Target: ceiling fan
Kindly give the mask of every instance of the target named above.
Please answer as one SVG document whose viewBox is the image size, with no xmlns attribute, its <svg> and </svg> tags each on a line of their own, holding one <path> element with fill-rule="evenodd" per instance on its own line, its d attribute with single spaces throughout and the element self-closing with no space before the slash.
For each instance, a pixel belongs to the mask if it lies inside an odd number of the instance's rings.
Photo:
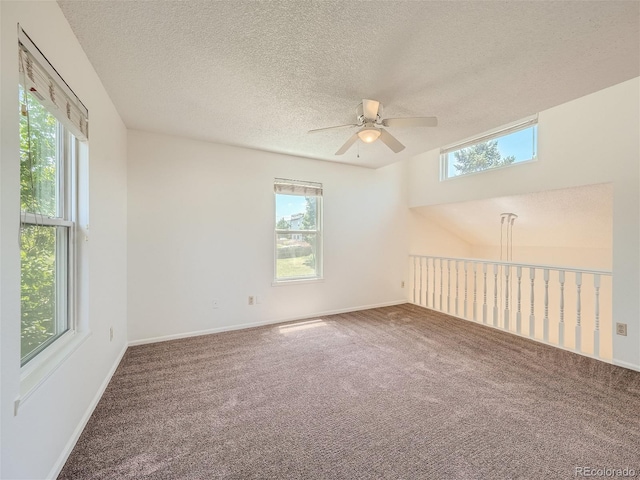
<svg viewBox="0 0 640 480">
<path fill-rule="evenodd" d="M 358 131 L 349 138 L 335 154 L 342 155 L 359 139 L 366 143 L 372 143 L 379 139 L 395 153 L 402 151 L 406 147 L 386 130 L 381 127 L 433 127 L 437 126 L 438 122 L 436 117 L 424 117 L 382 118 L 383 105 L 379 101 L 367 99 L 363 99 L 356 109 L 357 123 L 323 128 L 310 130 L 308 133 L 314 133 L 343 128 L 347 128 L 360 127 Z"/>
</svg>

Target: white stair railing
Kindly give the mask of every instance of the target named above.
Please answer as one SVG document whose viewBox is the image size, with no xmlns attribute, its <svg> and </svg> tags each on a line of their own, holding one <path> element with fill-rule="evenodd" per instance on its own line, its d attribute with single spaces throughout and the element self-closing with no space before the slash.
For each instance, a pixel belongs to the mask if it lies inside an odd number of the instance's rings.
<svg viewBox="0 0 640 480">
<path fill-rule="evenodd" d="M 411 303 L 468 320 L 481 323 L 542 342 L 601 359 L 611 359 L 612 351 L 611 285 L 612 275 L 610 271 L 582 269 L 567 267 L 474 259 L 416 255 L 410 255 L 410 278 L 412 283 L 409 295 Z M 526 313 L 527 308 L 529 312 L 528 324 L 523 324 L 523 317 Z M 567 335 L 567 331 L 575 333 Z"/>
</svg>

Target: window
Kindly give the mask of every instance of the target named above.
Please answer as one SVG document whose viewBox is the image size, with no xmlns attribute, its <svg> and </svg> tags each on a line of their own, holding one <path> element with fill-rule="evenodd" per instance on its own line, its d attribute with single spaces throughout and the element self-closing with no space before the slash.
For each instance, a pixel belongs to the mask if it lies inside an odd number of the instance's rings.
<svg viewBox="0 0 640 480">
<path fill-rule="evenodd" d="M 535 159 L 537 146 L 537 118 L 531 118 L 516 124 L 441 150 L 441 180 L 506 166 Z"/>
<path fill-rule="evenodd" d="M 79 139 L 87 139 L 87 110 L 46 60 L 24 32 L 20 29 L 19 58 L 20 84 L 18 88 L 20 128 L 20 193 L 21 215 L 20 244 L 21 266 L 21 365 L 25 365 L 67 333 L 74 330 L 75 235 L 76 203 L 76 155 Z"/>
<path fill-rule="evenodd" d="M 283 179 L 275 179 L 274 185 L 275 199 L 275 281 L 280 282 L 285 281 L 318 279 L 322 278 L 322 184 Z"/>
</svg>

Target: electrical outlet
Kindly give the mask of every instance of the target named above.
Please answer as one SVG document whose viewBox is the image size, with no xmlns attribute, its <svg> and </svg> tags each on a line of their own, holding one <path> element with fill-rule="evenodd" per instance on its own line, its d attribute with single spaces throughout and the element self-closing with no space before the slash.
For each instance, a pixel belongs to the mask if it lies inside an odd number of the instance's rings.
<svg viewBox="0 0 640 480">
<path fill-rule="evenodd" d="M 218 299 L 214 299 L 213 301 L 212 299 L 212 308 L 215 309 L 219 308 L 219 301 Z"/>
<path fill-rule="evenodd" d="M 405 288 L 405 281 L 401 281 L 401 288 Z"/>
<path fill-rule="evenodd" d="M 114 331 L 113 327 L 110 327 L 110 341 L 112 341 L 114 336 Z"/>
<path fill-rule="evenodd" d="M 255 300 L 254 296 L 249 296 L 248 299 L 248 305 L 254 305 L 255 301 Z"/>
<path fill-rule="evenodd" d="M 622 336 L 627 336 L 627 324 L 625 323 L 616 323 L 616 334 Z"/>
</svg>

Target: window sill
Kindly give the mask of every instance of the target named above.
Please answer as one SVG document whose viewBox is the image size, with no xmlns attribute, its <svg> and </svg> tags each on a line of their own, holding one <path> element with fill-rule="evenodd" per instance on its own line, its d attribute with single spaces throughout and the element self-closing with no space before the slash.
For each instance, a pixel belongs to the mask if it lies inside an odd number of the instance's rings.
<svg viewBox="0 0 640 480">
<path fill-rule="evenodd" d="M 321 278 L 305 278 L 299 279 L 283 280 L 273 281 L 271 286 L 277 287 L 281 286 L 294 285 L 307 284 L 320 283 L 324 283 L 324 278 L 320 277 Z"/>
<path fill-rule="evenodd" d="M 62 365 L 69 356 L 78 349 L 81 344 L 90 336 L 90 332 L 70 332 L 64 335 L 22 368 L 20 382 L 20 395 L 16 400 L 14 406 L 14 417 L 18 414 L 19 406 L 26 402 L 31 395 L 44 383 L 46 379 L 52 375 L 55 370 Z"/>
</svg>

